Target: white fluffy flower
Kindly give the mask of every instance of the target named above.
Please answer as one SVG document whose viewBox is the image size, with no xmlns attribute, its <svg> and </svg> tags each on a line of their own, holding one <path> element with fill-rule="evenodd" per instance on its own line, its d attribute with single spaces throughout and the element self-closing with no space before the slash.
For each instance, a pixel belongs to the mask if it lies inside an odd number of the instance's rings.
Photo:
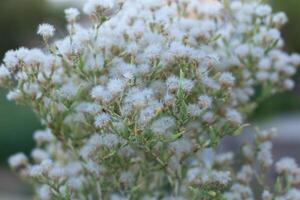
<svg viewBox="0 0 300 200">
<path fill-rule="evenodd" d="M 111 15 L 115 13 L 119 7 L 118 8 L 118 4 L 116 0 L 89 0 L 84 4 L 83 11 L 88 15 L 95 15 L 98 13 L 110 16 Z"/>
<path fill-rule="evenodd" d="M 45 200 L 51 200 L 52 196 L 51 198 L 52 194 L 50 186 L 46 185 L 42 185 L 39 189 L 38 187 L 37 194 L 38 195 L 40 199 Z"/>
<path fill-rule="evenodd" d="M 270 167 L 273 163 L 272 150 L 272 143 L 270 142 L 266 142 L 262 143 L 259 147 L 260 149 L 257 156 L 258 161 L 262 164 L 263 167 Z"/>
<path fill-rule="evenodd" d="M 278 26 L 285 25 L 283 24 L 287 23 L 288 19 L 285 13 L 281 12 L 276 13 L 273 17 L 273 22 Z"/>
<path fill-rule="evenodd" d="M 257 16 L 261 17 L 266 16 L 271 14 L 272 10 L 270 6 L 268 5 L 259 5 L 256 9 L 255 11 Z"/>
<path fill-rule="evenodd" d="M 45 130 L 41 130 L 35 131 L 34 136 L 33 136 L 35 141 L 36 141 L 38 145 L 39 145 L 50 142 L 54 139 L 54 137 L 51 132 L 51 131 L 47 129 Z"/>
<path fill-rule="evenodd" d="M 13 100 L 18 101 L 16 100 L 21 100 L 23 96 L 22 92 L 18 89 L 15 90 L 11 91 L 9 91 L 9 93 L 7 95 L 7 99 L 9 100 Z"/>
<path fill-rule="evenodd" d="M 75 97 L 76 96 L 80 86 L 79 86 L 72 82 L 67 82 L 66 84 L 62 85 L 62 86 L 57 92 L 58 96 L 59 96 L 64 99 L 71 99 Z"/>
<path fill-rule="evenodd" d="M 182 80 L 180 80 L 179 83 L 181 86 L 183 91 L 188 93 L 192 91 L 190 90 L 192 90 L 194 86 L 194 82 L 192 80 L 184 79 Z"/>
<path fill-rule="evenodd" d="M 272 199 L 272 195 L 268 190 L 264 190 L 262 194 L 262 200 L 272 200 L 273 198 Z"/>
<path fill-rule="evenodd" d="M 229 109 L 226 113 L 226 117 L 228 120 L 229 121 L 234 124 L 241 124 L 242 122 L 242 117 L 240 113 L 235 110 L 231 109 Z"/>
<path fill-rule="evenodd" d="M 10 50 L 6 52 L 3 60 L 5 64 L 6 67 L 9 68 L 14 68 L 18 65 L 19 61 L 19 59 L 17 55 L 17 52 L 13 50 Z"/>
<path fill-rule="evenodd" d="M 237 173 L 237 179 L 244 182 L 244 183 L 248 183 L 252 180 L 254 171 L 253 171 L 252 167 L 248 165 L 244 165 L 241 170 Z"/>
<path fill-rule="evenodd" d="M 298 168 L 298 166 L 295 160 L 295 159 L 287 157 L 285 157 L 281 159 L 277 162 L 276 163 L 276 172 L 279 173 L 291 173 L 295 172 Z"/>
<path fill-rule="evenodd" d="M 50 38 L 54 36 L 55 30 L 54 26 L 50 25 L 51 24 L 43 23 L 45 24 L 40 24 L 38 27 L 37 34 L 47 39 L 48 38 Z"/>
<path fill-rule="evenodd" d="M 49 159 L 46 159 L 42 161 L 40 165 L 42 169 L 43 173 L 47 173 L 52 169 L 53 165 L 53 161 Z"/>
<path fill-rule="evenodd" d="M 103 128 L 107 126 L 109 122 L 110 124 L 111 120 L 111 116 L 110 115 L 106 113 L 104 113 L 97 115 L 95 118 L 95 123 L 94 123 L 96 127 L 101 128 Z"/>
<path fill-rule="evenodd" d="M 26 166 L 28 162 L 28 160 L 26 156 L 24 155 L 26 154 L 21 153 L 17 153 L 19 154 L 16 154 L 10 157 L 8 161 L 8 162 L 11 168 L 12 167 L 14 169 L 24 166 Z"/>
<path fill-rule="evenodd" d="M 29 175 L 34 178 L 36 178 L 42 176 L 43 170 L 41 166 L 39 165 L 33 165 L 35 166 L 31 166 L 29 170 Z"/>
<path fill-rule="evenodd" d="M 250 47 L 246 44 L 241 44 L 243 45 L 239 45 L 235 50 L 235 52 L 239 57 L 243 58 L 245 57 L 249 54 L 250 50 Z"/>
<path fill-rule="evenodd" d="M 100 135 L 96 134 L 91 137 L 90 142 L 92 144 L 101 146 L 105 146 L 109 148 L 113 148 L 115 147 L 123 141 L 121 138 L 114 134 L 108 133 L 106 134 L 104 134 Z"/>
<path fill-rule="evenodd" d="M 205 112 L 207 113 L 203 114 L 202 118 L 204 122 L 211 123 L 214 121 L 215 117 L 213 112 Z"/>
<path fill-rule="evenodd" d="M 10 72 L 9 71 L 5 66 L 1 65 L 0 68 L 0 84 L 6 80 L 10 77 Z"/>
<path fill-rule="evenodd" d="M 64 10 L 65 14 L 65 15 L 68 22 L 72 23 L 76 22 L 76 21 L 80 14 L 79 10 L 76 8 L 69 8 Z"/>
<path fill-rule="evenodd" d="M 113 95 L 116 95 L 120 93 L 124 90 L 125 86 L 125 85 L 124 81 L 123 81 L 119 79 L 112 79 L 108 82 L 107 87 L 108 91 Z"/>
<path fill-rule="evenodd" d="M 201 95 L 200 97 L 199 95 L 198 102 L 199 104 L 202 109 L 204 109 L 211 108 L 212 104 L 212 98 L 206 95 Z"/>
<path fill-rule="evenodd" d="M 80 177 L 73 177 L 69 179 L 67 183 L 70 188 L 74 190 L 78 190 L 82 187 L 84 180 L 83 176 L 78 176 Z"/>
<path fill-rule="evenodd" d="M 159 134 L 167 134 L 167 131 L 171 128 L 175 126 L 175 120 L 171 117 L 163 117 L 153 122 L 151 126 L 151 129 L 154 133 Z"/>
<path fill-rule="evenodd" d="M 203 110 L 200 109 L 199 105 L 195 104 L 189 104 L 187 107 L 187 112 L 191 115 L 189 116 L 195 117 L 199 117 L 201 114 Z"/>
<path fill-rule="evenodd" d="M 65 177 L 65 171 L 62 167 L 58 166 L 56 166 L 52 168 L 49 172 L 49 176 L 53 181 L 57 182 L 64 179 Z"/>
<path fill-rule="evenodd" d="M 233 85 L 235 81 L 235 79 L 233 75 L 231 75 L 233 74 L 229 72 L 225 72 L 223 73 L 222 73 L 219 79 L 220 84 L 226 86 L 233 86 Z"/>
<path fill-rule="evenodd" d="M 100 85 L 99 86 L 95 86 L 91 91 L 90 93 L 91 97 L 97 100 L 99 100 L 107 103 L 111 101 L 112 97 L 112 94 L 104 87 Z"/>
<path fill-rule="evenodd" d="M 225 185 L 229 184 L 229 183 L 231 180 L 230 172 L 228 171 L 213 171 L 212 174 L 212 179 L 217 182 L 223 185 Z"/>
<path fill-rule="evenodd" d="M 295 84 L 295 82 L 291 79 L 285 79 L 283 83 L 285 89 L 286 89 L 290 90 L 294 88 Z"/>
<path fill-rule="evenodd" d="M 76 105 L 75 109 L 77 112 L 88 113 L 94 115 L 95 115 L 101 111 L 101 106 L 99 104 L 87 102 L 82 102 L 77 105 Z"/>
<path fill-rule="evenodd" d="M 263 70 L 267 70 L 270 69 L 271 65 L 272 65 L 271 61 L 272 60 L 268 58 L 264 58 L 260 60 L 258 66 L 259 68 Z"/>
<path fill-rule="evenodd" d="M 166 80 L 166 84 L 169 90 L 173 91 L 178 89 L 179 83 L 179 78 L 173 75 L 167 78 L 169 79 Z"/>
<path fill-rule="evenodd" d="M 38 148 L 34 149 L 31 153 L 32 158 L 38 163 L 42 162 L 44 160 L 48 159 L 50 156 L 48 152 L 42 149 Z"/>
</svg>

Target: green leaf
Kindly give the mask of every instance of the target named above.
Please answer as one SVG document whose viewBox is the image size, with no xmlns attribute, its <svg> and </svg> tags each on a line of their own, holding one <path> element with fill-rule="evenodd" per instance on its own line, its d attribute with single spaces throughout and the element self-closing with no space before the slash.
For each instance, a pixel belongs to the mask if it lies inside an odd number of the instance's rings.
<svg viewBox="0 0 300 200">
<path fill-rule="evenodd" d="M 180 124 L 184 124 L 188 118 L 187 110 L 186 97 L 182 88 L 182 81 L 184 78 L 184 74 L 182 70 L 180 70 L 180 78 L 179 87 L 177 91 L 177 104 L 179 108 L 179 121 L 182 123 Z"/>
<path fill-rule="evenodd" d="M 138 186 L 134 186 L 131 190 L 131 193 L 135 193 L 139 191 L 141 187 L 140 185 L 136 185 Z"/>
<path fill-rule="evenodd" d="M 265 54 L 269 53 L 278 43 L 280 41 L 278 39 L 274 41 L 273 42 L 273 43 L 265 49 Z"/>
<path fill-rule="evenodd" d="M 281 178 L 279 177 L 277 177 L 274 187 L 275 192 L 277 193 L 281 193 L 283 187 L 282 186 Z"/>
<path fill-rule="evenodd" d="M 240 126 L 233 132 L 233 134 L 231 135 L 236 136 L 240 135 L 243 130 L 245 127 L 249 127 L 251 125 L 249 124 L 244 124 Z"/>
<path fill-rule="evenodd" d="M 218 131 L 213 127 L 211 125 L 209 128 L 209 136 L 211 144 L 212 147 L 216 147 L 219 143 L 220 139 Z"/>
</svg>

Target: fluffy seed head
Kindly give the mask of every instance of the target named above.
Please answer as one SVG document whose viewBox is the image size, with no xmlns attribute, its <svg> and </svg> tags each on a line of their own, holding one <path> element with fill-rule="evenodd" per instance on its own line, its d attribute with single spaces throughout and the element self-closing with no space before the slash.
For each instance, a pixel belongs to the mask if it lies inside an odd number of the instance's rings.
<svg viewBox="0 0 300 200">
<path fill-rule="evenodd" d="M 54 36 L 55 30 L 54 26 L 50 25 L 51 24 L 43 23 L 45 24 L 40 24 L 38 27 L 37 34 L 41 36 L 46 39 L 50 38 Z"/>
</svg>

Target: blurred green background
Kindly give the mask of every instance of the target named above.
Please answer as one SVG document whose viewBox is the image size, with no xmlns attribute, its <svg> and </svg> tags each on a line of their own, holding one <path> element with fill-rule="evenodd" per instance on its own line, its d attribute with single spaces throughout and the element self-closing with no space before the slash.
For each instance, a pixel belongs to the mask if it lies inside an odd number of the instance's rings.
<svg viewBox="0 0 300 200">
<path fill-rule="evenodd" d="M 1 59 L 7 50 L 16 48 L 22 46 L 33 47 L 42 45 L 40 39 L 36 34 L 36 29 L 37 25 L 43 22 L 48 22 L 56 25 L 58 36 L 63 35 L 64 29 L 63 8 L 68 6 L 64 4 L 51 4 L 45 0 L 0 0 L 0 25 L 1 29 L 0 34 L 0 51 Z M 32 111 L 26 107 L 16 105 L 12 102 L 6 101 L 6 91 L 0 90 L 0 163 L 6 166 L 6 161 L 9 155 L 19 151 L 29 152 L 33 145 L 32 134 L 36 129 L 41 128 L 38 120 Z M 300 27 L 298 24 L 300 21 L 300 0 L 270 0 L 273 6 L 275 11 L 285 11 L 289 18 L 289 23 L 283 28 L 283 33 L 286 43 L 286 50 L 291 52 L 293 51 L 300 52 Z M 265 119 L 286 112 L 296 112 L 300 111 L 300 86 L 298 84 L 294 91 L 281 94 L 266 100 L 256 111 L 251 118 L 256 121 Z M 295 79 L 300 84 L 300 74 L 296 74 Z"/>
<path fill-rule="evenodd" d="M 259 107 L 256 111 L 251 118 L 256 121 L 257 120 L 263 120 L 280 114 L 281 113 L 292 113 L 300 111 L 300 71 L 293 77 L 296 82 L 296 86 L 294 90 L 290 92 L 281 93 L 271 97 L 271 98 L 265 100 Z M 285 41 L 285 50 L 288 52 L 295 52 L 300 53 L 300 25 L 299 27 L 300 19 L 300 0 L 269 0 L 273 7 L 274 11 L 284 11 L 287 15 L 289 19 L 288 24 L 282 29 L 282 33 Z"/>
<path fill-rule="evenodd" d="M 1 60 L 7 50 L 17 48 L 21 46 L 31 47 L 40 46 L 42 45 L 42 41 L 36 34 L 38 24 L 45 22 L 55 24 L 57 31 L 57 35 L 63 35 L 64 29 L 64 17 L 63 8 L 68 6 L 65 4 L 53 4 L 45 0 L 0 0 L 0 25 L 1 29 L 0 34 L 0 52 Z M 8 156 L 15 152 L 22 151 L 29 152 L 33 145 L 32 134 L 36 129 L 41 128 L 38 120 L 33 112 L 29 108 L 22 106 L 17 106 L 15 103 L 6 101 L 6 90 L 0 90 L 0 163 L 6 165 L 6 163 Z"/>
</svg>

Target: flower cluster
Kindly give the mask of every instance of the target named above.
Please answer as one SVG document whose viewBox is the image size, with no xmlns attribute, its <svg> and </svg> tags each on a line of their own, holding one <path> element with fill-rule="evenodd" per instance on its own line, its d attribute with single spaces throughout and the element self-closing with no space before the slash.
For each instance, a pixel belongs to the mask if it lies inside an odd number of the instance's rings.
<svg viewBox="0 0 300 200">
<path fill-rule="evenodd" d="M 66 13 L 68 36 L 50 43 L 55 31 L 54 26 L 47 24 L 40 25 L 37 33 L 43 37 L 46 45 L 45 49 L 33 49 L 21 48 L 7 52 L 0 68 L 0 84 L 11 89 L 6 98 L 32 107 L 48 130 L 37 132 L 34 137 L 38 147 L 32 153 L 32 165 L 22 153 L 10 159 L 10 165 L 28 179 L 32 179 L 39 199 L 166 199 L 173 197 L 187 199 L 201 195 L 212 195 L 216 200 L 227 189 L 232 179 L 230 171 L 210 168 L 203 163 L 201 153 L 205 148 L 217 146 L 223 136 L 238 134 L 243 127 L 244 120 L 260 100 L 276 92 L 293 88 L 294 83 L 291 78 L 300 62 L 300 56 L 296 54 L 288 54 L 282 51 L 283 42 L 278 29 L 288 21 L 284 13 L 273 13 L 270 7 L 255 0 L 251 1 L 184 0 L 180 1 L 164 0 L 128 0 L 124 2 L 113 0 L 87 0 L 82 11 L 91 18 L 89 27 L 82 27 L 78 22 L 80 12 L 74 8 L 66 9 Z M 272 164 L 272 157 L 268 157 L 272 143 L 266 142 L 261 144 L 257 158 L 263 160 L 265 168 Z M 241 184 L 234 184 L 225 195 L 229 197 L 243 191 L 248 193 L 249 188 Z M 245 166 L 238 175 L 239 179 L 247 179 L 251 170 L 250 166 Z M 227 155 L 219 158 L 220 164 L 233 156 Z"/>
<path fill-rule="evenodd" d="M 238 161 L 244 164 L 237 171 L 233 172 L 234 176 L 229 190 L 224 193 L 225 199 L 231 200 L 248 199 L 277 200 L 295 200 L 300 198 L 300 192 L 299 188 L 300 178 L 300 168 L 294 159 L 287 157 L 282 158 L 274 163 L 273 159 L 272 150 L 272 145 L 271 141 L 276 134 L 275 128 L 270 130 L 258 130 L 252 142 L 246 143 L 241 147 L 242 151 L 241 155 L 236 155 L 237 160 L 232 159 L 228 159 L 227 162 L 236 163 Z M 254 182 L 256 185 L 252 186 Z M 271 185 L 270 182 L 274 182 Z"/>
</svg>

